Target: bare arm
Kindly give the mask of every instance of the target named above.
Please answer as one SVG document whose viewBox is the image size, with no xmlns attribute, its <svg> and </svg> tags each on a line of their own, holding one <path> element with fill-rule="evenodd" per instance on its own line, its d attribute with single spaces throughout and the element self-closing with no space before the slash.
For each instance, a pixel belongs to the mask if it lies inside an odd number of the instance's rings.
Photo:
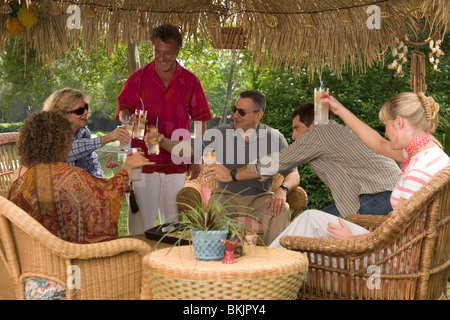
<svg viewBox="0 0 450 320">
<path fill-rule="evenodd" d="M 366 146 L 376 153 L 380 154 L 393 159 L 399 162 L 401 162 L 405 159 L 401 150 L 395 150 L 390 147 L 390 142 L 384 138 L 376 131 L 359 119 L 332 96 L 322 98 L 323 102 L 329 104 L 330 110 L 341 118 L 345 123 Z"/>
</svg>

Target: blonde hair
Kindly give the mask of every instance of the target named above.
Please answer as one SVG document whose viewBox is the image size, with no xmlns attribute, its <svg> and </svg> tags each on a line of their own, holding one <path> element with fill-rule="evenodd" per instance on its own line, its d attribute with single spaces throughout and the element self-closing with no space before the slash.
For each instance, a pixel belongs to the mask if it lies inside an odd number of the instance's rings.
<svg viewBox="0 0 450 320">
<path fill-rule="evenodd" d="M 46 99 L 43 105 L 43 111 L 47 111 L 56 110 L 62 111 L 64 113 L 68 113 L 76 104 L 80 98 L 86 99 L 82 92 L 78 90 L 70 88 L 64 88 L 53 93 Z"/>
<path fill-rule="evenodd" d="M 398 115 L 407 119 L 412 125 L 422 129 L 429 134 L 433 133 L 437 128 L 439 124 L 439 120 L 438 116 L 439 106 L 432 97 L 428 97 L 422 92 L 417 93 L 406 92 L 395 95 L 382 106 L 379 113 L 379 117 L 380 121 L 389 120 L 394 120 Z"/>
</svg>

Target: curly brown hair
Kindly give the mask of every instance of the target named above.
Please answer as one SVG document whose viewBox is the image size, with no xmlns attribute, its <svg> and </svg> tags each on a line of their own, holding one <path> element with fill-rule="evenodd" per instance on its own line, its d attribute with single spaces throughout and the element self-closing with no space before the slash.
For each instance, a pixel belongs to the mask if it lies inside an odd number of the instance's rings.
<svg viewBox="0 0 450 320">
<path fill-rule="evenodd" d="M 62 112 L 58 111 L 38 111 L 28 116 L 20 129 L 17 144 L 18 152 L 18 156 L 20 164 L 29 167 L 39 163 L 67 162 L 69 153 L 72 147 L 71 139 L 72 135 L 72 127 L 70 122 Z"/>
</svg>

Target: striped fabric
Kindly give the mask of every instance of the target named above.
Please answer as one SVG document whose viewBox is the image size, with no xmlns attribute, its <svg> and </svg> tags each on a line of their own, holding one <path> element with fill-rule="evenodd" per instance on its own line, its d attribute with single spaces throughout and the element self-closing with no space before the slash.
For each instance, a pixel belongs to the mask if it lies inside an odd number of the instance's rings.
<svg viewBox="0 0 450 320">
<path fill-rule="evenodd" d="M 391 204 L 394 210 L 400 198 L 409 199 L 411 195 L 428 182 L 433 176 L 446 167 L 450 165 L 450 159 L 438 145 L 432 148 L 424 150 L 411 157 L 410 164 L 409 164 L 397 185 L 393 191 L 391 197 Z"/>
<path fill-rule="evenodd" d="M 330 188 L 332 195 L 340 214 L 344 219 L 347 215 L 358 213 L 359 209 L 359 194 L 373 194 L 386 191 L 392 191 L 398 180 L 400 172 L 400 168 L 393 160 L 375 153 L 365 146 L 348 127 L 340 125 L 331 119 L 328 124 L 313 125 L 297 138 L 295 142 L 278 153 L 272 155 L 269 160 L 257 164 L 256 169 L 261 176 L 268 176 L 291 167 L 307 163 L 322 181 Z"/>
</svg>

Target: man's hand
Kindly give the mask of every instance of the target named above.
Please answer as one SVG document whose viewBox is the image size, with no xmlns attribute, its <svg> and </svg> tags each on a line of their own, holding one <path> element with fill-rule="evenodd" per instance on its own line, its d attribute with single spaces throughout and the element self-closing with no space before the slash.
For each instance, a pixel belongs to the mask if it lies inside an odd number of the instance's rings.
<svg viewBox="0 0 450 320">
<path fill-rule="evenodd" d="M 280 188 L 279 187 L 269 199 L 267 206 L 267 207 L 271 209 L 271 211 L 272 215 L 276 216 L 280 215 L 285 209 L 286 203 L 287 190 Z"/>
<path fill-rule="evenodd" d="M 209 181 L 213 180 L 217 180 L 223 182 L 231 182 L 232 180 L 230 173 L 230 170 L 221 164 L 216 162 L 215 163 L 207 166 L 205 166 L 204 173 L 205 178 Z"/>
</svg>

